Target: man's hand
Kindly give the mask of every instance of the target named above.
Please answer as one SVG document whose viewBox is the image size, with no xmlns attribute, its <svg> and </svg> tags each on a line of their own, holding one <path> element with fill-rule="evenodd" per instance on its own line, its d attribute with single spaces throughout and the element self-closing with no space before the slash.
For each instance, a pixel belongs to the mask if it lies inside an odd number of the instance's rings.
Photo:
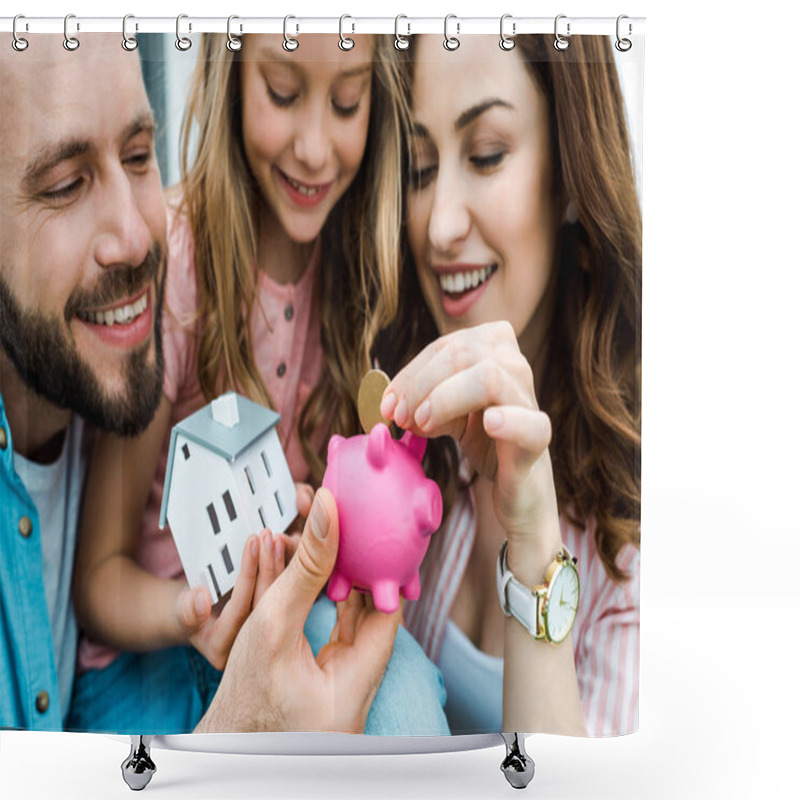
<svg viewBox="0 0 800 800">
<path fill-rule="evenodd" d="M 371 608 L 348 617 L 347 632 L 340 629 L 315 659 L 303 630 L 308 614 L 333 569 L 338 548 L 338 516 L 334 498 L 327 489 L 318 490 L 298 548 L 283 574 L 265 591 L 234 642 L 219 689 L 197 732 L 264 731 L 328 731 L 361 732 L 391 654 L 401 612 L 389 616 Z"/>
</svg>

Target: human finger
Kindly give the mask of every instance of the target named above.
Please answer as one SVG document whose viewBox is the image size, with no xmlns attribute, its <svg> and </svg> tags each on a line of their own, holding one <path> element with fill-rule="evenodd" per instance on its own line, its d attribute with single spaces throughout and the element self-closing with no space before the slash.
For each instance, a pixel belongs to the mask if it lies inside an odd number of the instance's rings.
<svg viewBox="0 0 800 800">
<path fill-rule="evenodd" d="M 296 483 L 296 502 L 299 516 L 304 520 L 308 517 L 314 498 L 314 491 L 311 485 L 307 483 Z"/>
<path fill-rule="evenodd" d="M 257 605 L 260 599 L 267 590 L 275 581 L 279 573 L 276 573 L 274 563 L 274 536 L 268 528 L 264 528 L 259 536 L 259 553 L 257 578 L 253 596 L 252 606 Z"/>
<path fill-rule="evenodd" d="M 497 322 L 460 330 L 438 338 L 427 347 L 395 376 L 385 391 L 382 399 L 381 412 L 385 418 L 392 419 L 401 427 L 409 427 L 415 410 L 435 387 L 452 375 L 468 369 L 478 362 L 491 357 L 503 362 L 521 356 L 512 327 L 507 322 Z"/>
<path fill-rule="evenodd" d="M 366 609 L 365 596 L 362 592 L 356 591 L 351 591 L 347 599 L 343 602 L 337 604 L 338 617 L 337 622 L 337 640 L 349 645 L 353 643 L 360 618 Z"/>
<path fill-rule="evenodd" d="M 192 589 L 187 585 L 178 595 L 175 606 L 175 619 L 181 638 L 187 637 L 198 631 L 211 616 L 212 604 L 209 590 L 203 586 Z"/>
<path fill-rule="evenodd" d="M 347 729 L 362 730 L 370 707 L 380 685 L 392 652 L 401 614 L 400 610 L 391 615 L 380 612 L 374 609 L 370 611 L 364 609 L 352 643 L 346 646 L 342 642 L 341 632 L 337 644 L 325 646 L 318 654 L 316 659 L 319 666 L 336 687 L 336 704 L 342 711 L 341 716 Z"/>
<path fill-rule="evenodd" d="M 474 412 L 482 412 L 485 408 L 495 405 L 514 405 L 531 408 L 535 405 L 532 387 L 523 384 L 502 365 L 492 358 L 486 358 L 464 370 L 451 375 L 434 387 L 417 408 L 411 408 L 415 427 L 425 436 L 455 435 L 459 439 L 465 425 L 464 418 Z"/>
<path fill-rule="evenodd" d="M 280 540 L 282 544 L 284 557 L 284 565 L 288 564 L 291 560 L 296 552 L 301 539 L 301 535 L 300 531 L 295 533 L 290 533 L 274 534 L 275 541 Z"/>
<path fill-rule="evenodd" d="M 552 433 L 551 423 L 548 415 L 543 412 L 515 406 L 494 406 L 485 411 L 483 417 L 484 428 L 487 434 L 498 443 L 498 469 L 509 468 L 526 473 L 541 456 L 550 444 Z"/>
<path fill-rule="evenodd" d="M 252 607 L 258 574 L 260 551 L 259 537 L 255 535 L 250 535 L 245 542 L 239 571 L 230 598 L 222 610 L 217 624 L 221 628 L 227 628 L 230 632 L 226 637 L 230 636 L 230 643 L 249 614 Z"/>
<path fill-rule="evenodd" d="M 322 488 L 317 492 L 296 553 L 282 574 L 275 582 L 270 593 L 271 605 L 279 610 L 284 617 L 283 631 L 286 636 L 301 635 L 305 622 L 316 599 L 332 572 L 335 564 L 339 538 L 338 515 L 335 499 L 329 490 Z"/>
</svg>

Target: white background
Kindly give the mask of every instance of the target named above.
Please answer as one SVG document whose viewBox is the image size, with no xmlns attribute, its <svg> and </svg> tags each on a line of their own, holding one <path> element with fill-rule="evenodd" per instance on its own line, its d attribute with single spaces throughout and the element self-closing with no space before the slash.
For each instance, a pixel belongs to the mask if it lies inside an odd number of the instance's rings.
<svg viewBox="0 0 800 800">
<path fill-rule="evenodd" d="M 502 15 L 647 16 L 644 122 L 644 318 L 642 624 L 640 732 L 633 736 L 604 741 L 541 737 L 528 740 L 538 771 L 527 795 L 542 798 L 616 798 L 797 797 L 800 692 L 795 659 L 799 612 L 800 525 L 794 502 L 800 481 L 797 385 L 800 306 L 800 260 L 796 251 L 798 156 L 796 41 L 800 28 L 796 4 L 760 2 L 744 13 L 728 4 L 578 2 L 492 5 L 485 0 L 402 0 L 402 5 L 347 1 L 347 8 L 303 0 L 266 5 L 236 0 L 236 8 L 205 1 L 141 0 L 28 3 L 2 13 L 167 16 L 189 11 L 195 15 L 425 15 L 498 16 Z M 153 798 L 289 797 L 368 798 L 482 798 L 511 796 L 498 768 L 503 753 L 500 748 L 470 753 L 403 757 L 297 758 L 205 755 L 154 751 L 159 771 L 147 791 Z M 118 773 L 127 745 L 98 735 L 3 733 L 0 751 L 0 798 L 102 798 L 130 796 Z"/>
</svg>

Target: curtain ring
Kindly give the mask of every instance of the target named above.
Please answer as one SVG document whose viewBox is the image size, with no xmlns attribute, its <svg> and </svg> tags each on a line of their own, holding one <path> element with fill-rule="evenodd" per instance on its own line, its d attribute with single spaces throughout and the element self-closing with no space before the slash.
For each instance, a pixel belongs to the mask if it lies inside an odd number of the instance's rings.
<svg viewBox="0 0 800 800">
<path fill-rule="evenodd" d="M 515 40 L 504 33 L 504 23 L 506 19 L 512 18 L 512 14 L 505 14 L 501 17 L 500 24 L 500 38 L 499 45 L 502 50 L 507 51 L 513 50 L 515 46 Z M 516 36 L 516 23 L 512 21 L 512 36 Z"/>
<path fill-rule="evenodd" d="M 228 40 L 226 45 L 228 50 L 231 52 L 239 52 L 242 48 L 242 40 L 231 33 L 231 22 L 239 17 L 235 15 L 231 15 L 228 19 L 227 26 L 227 34 Z M 240 30 L 241 32 L 241 25 Z"/>
<path fill-rule="evenodd" d="M 129 19 L 135 19 L 134 15 L 130 14 L 126 14 L 123 18 L 122 27 L 122 40 L 121 45 L 123 49 L 129 52 L 135 51 L 138 47 L 138 39 L 134 36 L 129 36 L 127 32 L 127 23 Z M 136 28 L 138 31 L 138 24 Z"/>
<path fill-rule="evenodd" d="M 631 49 L 632 43 L 630 39 L 620 37 L 620 24 L 623 19 L 628 19 L 627 15 L 621 15 L 617 18 L 616 27 L 616 39 L 615 46 L 618 51 L 622 52 L 626 52 Z M 629 22 L 628 27 L 629 36 L 632 31 L 631 25 Z"/>
<path fill-rule="evenodd" d="M 17 32 L 17 26 L 18 20 L 27 18 L 23 15 L 19 14 L 13 18 L 12 34 L 13 32 L 12 46 L 15 51 L 20 52 L 26 50 L 29 45 L 28 40 L 19 36 Z"/>
<path fill-rule="evenodd" d="M 395 39 L 394 46 L 399 51 L 404 51 L 409 49 L 411 43 L 409 38 L 410 34 L 410 24 L 407 23 L 408 33 L 404 36 L 399 33 L 399 21 L 402 19 L 409 19 L 406 15 L 402 14 L 395 17 Z"/>
<path fill-rule="evenodd" d="M 340 40 L 338 44 L 340 49 L 344 51 L 349 51 L 353 49 L 355 45 L 355 41 L 352 38 L 343 36 L 343 24 L 345 19 L 352 19 L 351 15 L 345 14 L 340 17 L 339 24 L 339 32 Z M 353 33 L 355 29 L 355 25 L 353 22 L 352 27 Z"/>
<path fill-rule="evenodd" d="M 296 20 L 296 16 L 288 15 L 284 18 L 283 33 L 284 37 L 283 48 L 288 52 L 293 52 L 299 48 L 299 40 L 296 38 L 289 35 L 287 30 L 288 20 Z M 296 29 L 299 33 L 299 24 Z"/>
<path fill-rule="evenodd" d="M 561 14 L 556 16 L 555 20 L 554 29 L 555 36 L 554 45 L 555 49 L 561 51 L 566 50 L 570 44 L 569 39 L 560 35 L 558 31 L 558 26 L 559 20 L 567 18 L 567 15 Z M 567 37 L 570 35 L 570 23 L 567 21 Z"/>
<path fill-rule="evenodd" d="M 180 24 L 182 19 L 188 18 L 188 14 L 179 14 L 176 19 L 176 38 L 175 45 L 178 50 L 182 51 L 186 51 L 190 49 L 192 45 L 192 41 L 187 37 L 182 35 L 180 31 Z M 191 22 L 189 25 L 189 29 L 191 32 Z"/>
<path fill-rule="evenodd" d="M 77 50 L 80 45 L 79 40 L 75 37 L 69 35 L 68 30 L 68 24 L 70 19 L 76 18 L 76 14 L 67 14 L 64 19 L 64 36 L 63 47 L 70 52 Z M 76 29 L 79 30 L 79 25 L 76 24 Z"/>
<path fill-rule="evenodd" d="M 457 15 L 453 14 L 449 14 L 445 17 L 444 24 L 444 36 L 443 45 L 445 49 L 452 52 L 458 49 L 460 45 L 460 40 L 456 37 L 458 36 L 452 37 L 448 35 L 448 24 L 450 19 L 457 19 Z M 456 34 L 460 33 L 460 22 L 457 21 L 456 26 Z"/>
</svg>

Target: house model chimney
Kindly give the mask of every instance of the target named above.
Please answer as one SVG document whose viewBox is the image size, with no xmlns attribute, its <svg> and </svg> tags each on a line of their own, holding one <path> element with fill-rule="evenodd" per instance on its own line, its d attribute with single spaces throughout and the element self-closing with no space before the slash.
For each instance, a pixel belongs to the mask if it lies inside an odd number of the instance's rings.
<svg viewBox="0 0 800 800">
<path fill-rule="evenodd" d="M 212 416 L 215 421 L 229 428 L 233 428 L 238 424 L 240 420 L 236 393 L 230 392 L 212 401 L 211 405 L 212 409 Z"/>
</svg>

